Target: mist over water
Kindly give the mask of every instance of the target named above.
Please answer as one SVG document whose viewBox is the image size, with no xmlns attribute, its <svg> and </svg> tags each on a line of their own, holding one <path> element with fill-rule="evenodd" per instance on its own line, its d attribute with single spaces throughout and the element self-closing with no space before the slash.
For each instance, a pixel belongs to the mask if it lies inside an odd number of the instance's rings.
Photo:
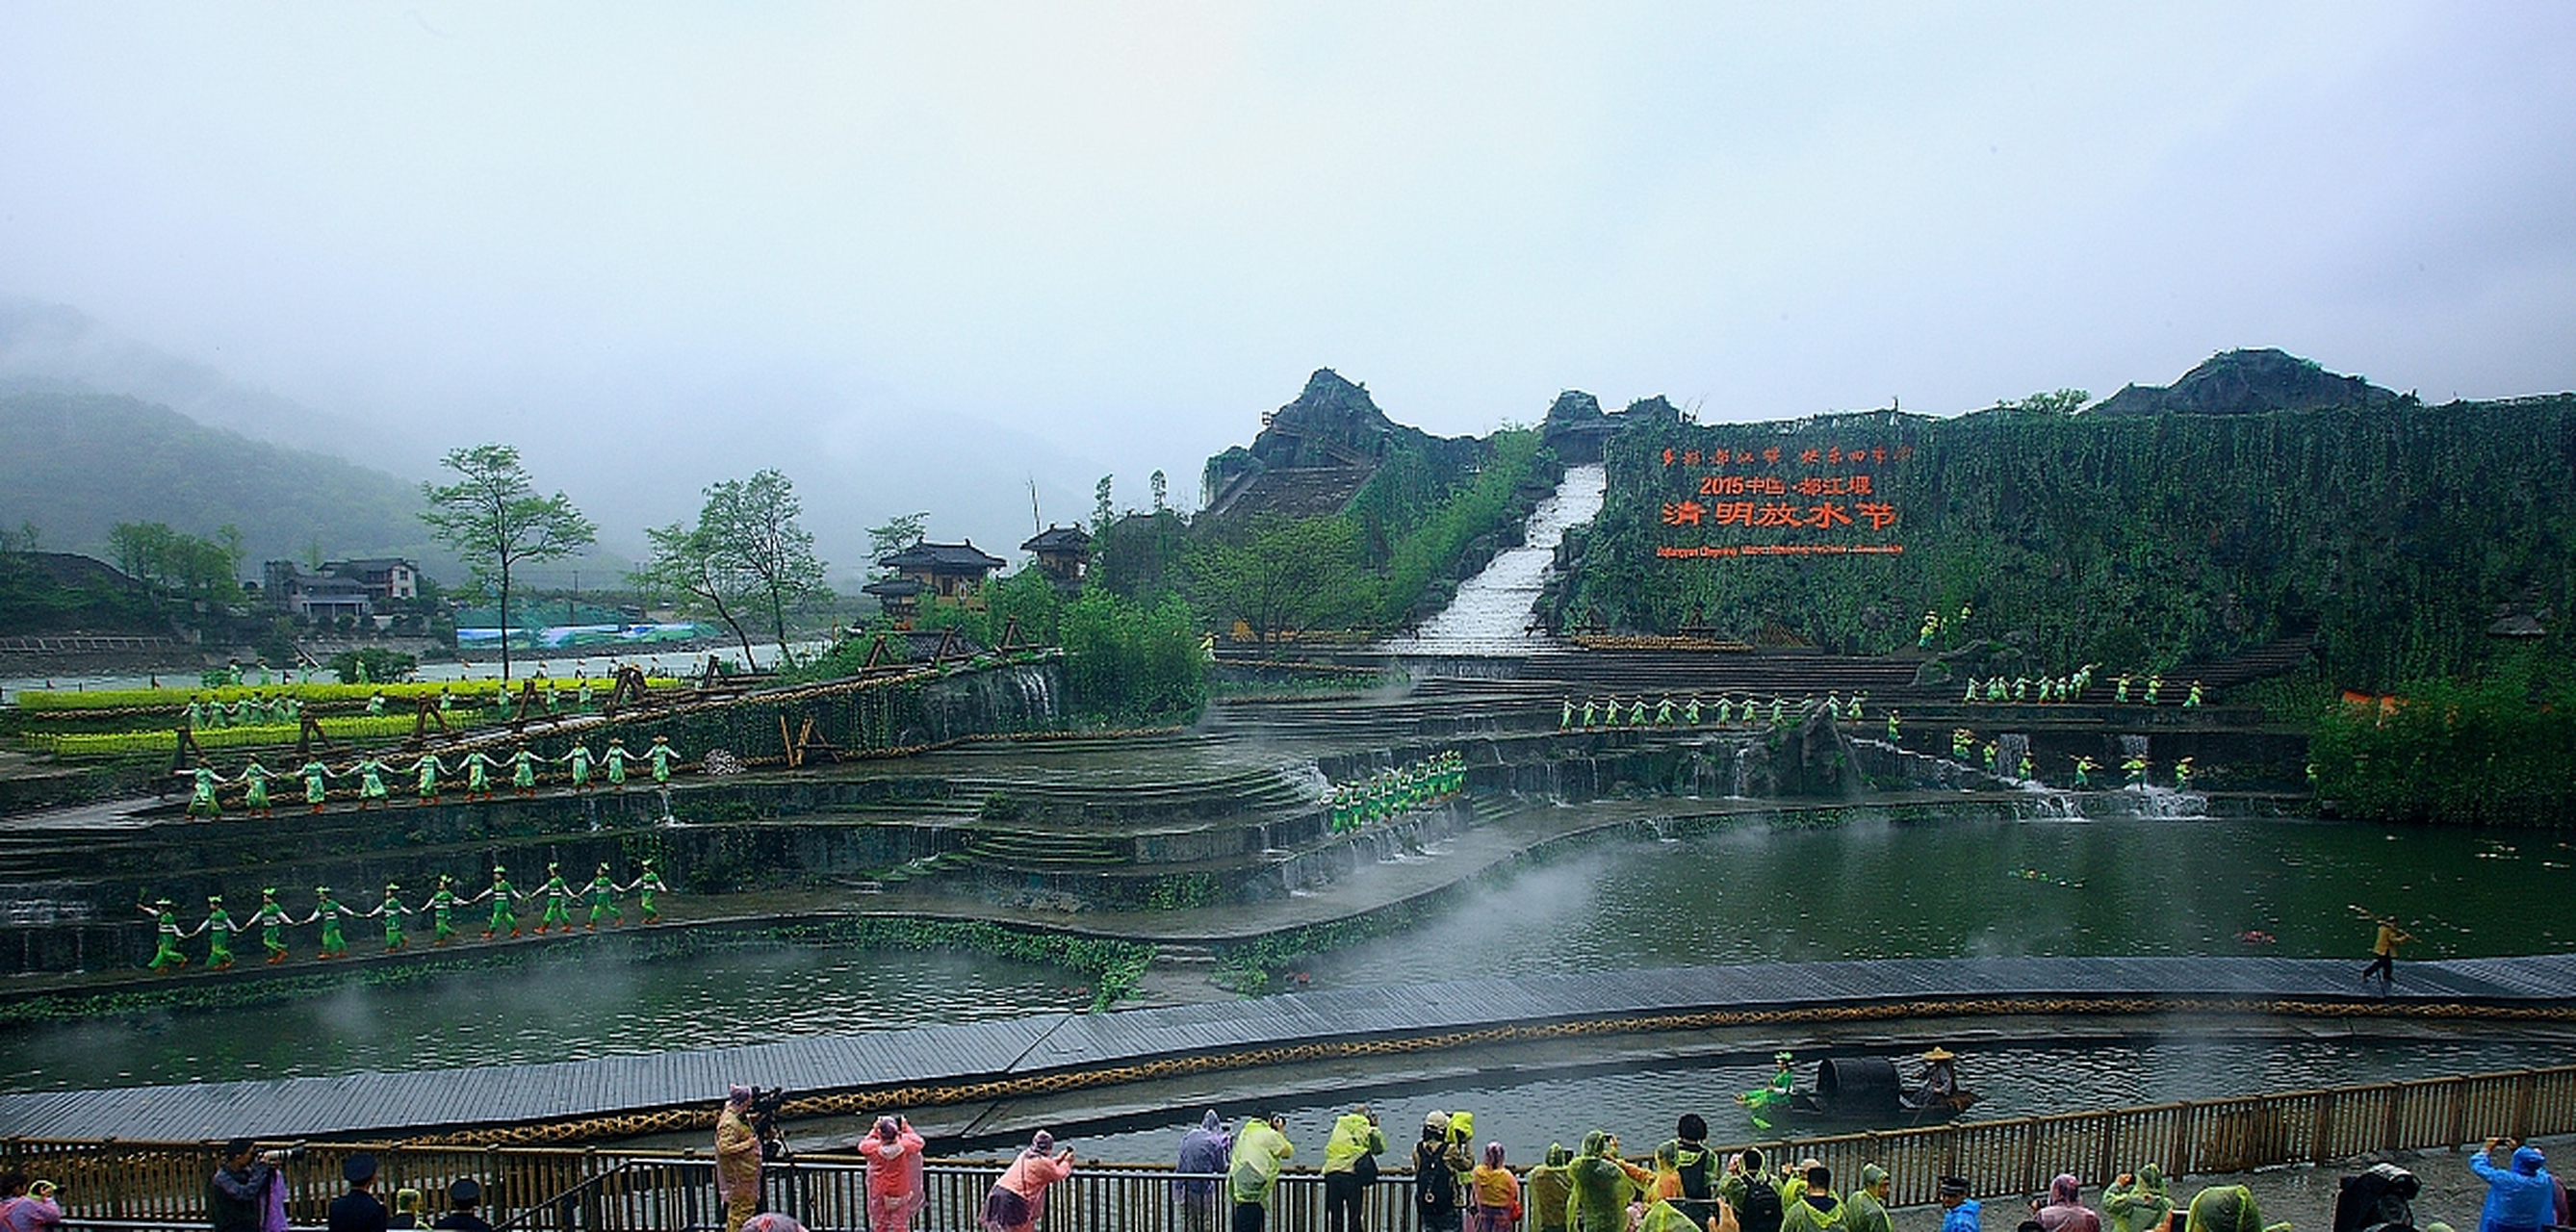
<svg viewBox="0 0 2576 1232">
<path fill-rule="evenodd" d="M 751 1044 L 793 1037 L 1083 1009 L 1092 996 L 1082 977 L 1050 967 L 946 952 L 870 951 L 818 945 L 762 944 L 641 960 L 614 940 L 511 965 L 386 986 L 352 983 L 319 995 L 275 1004 L 218 1010 L 160 1009 L 0 1031 L 0 1085 L 16 1090 L 279 1078 L 326 1074 L 544 1062 Z"/>
</svg>

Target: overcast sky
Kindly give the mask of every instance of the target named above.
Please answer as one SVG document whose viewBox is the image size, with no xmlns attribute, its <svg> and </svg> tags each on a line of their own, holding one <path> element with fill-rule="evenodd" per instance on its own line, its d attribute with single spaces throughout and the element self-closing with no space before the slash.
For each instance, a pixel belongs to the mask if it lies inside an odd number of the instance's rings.
<svg viewBox="0 0 2576 1232">
<path fill-rule="evenodd" d="M 2576 4 L 1425 5 L 111 4 L 0 4 L 0 294 L 74 305 L 118 331 L 303 403 L 386 428 L 415 467 L 443 447 L 502 438 L 630 544 L 640 523 L 687 515 L 702 484 L 775 464 L 807 490 L 829 553 L 851 563 L 857 526 L 912 507 L 934 509 L 933 534 L 1006 547 L 1027 534 L 1030 477 L 1057 521 L 1088 515 L 1090 480 L 1114 471 L 1126 506 L 1159 466 L 1186 505 L 1205 457 L 1250 435 L 1320 365 L 1365 383 L 1391 416 L 1448 435 L 1534 419 L 1568 386 L 1616 403 L 1659 392 L 1716 420 L 1887 404 L 1947 414 L 2042 389 L 2166 382 L 2220 348 L 2275 345 L 2431 400 L 2576 388 Z"/>
</svg>

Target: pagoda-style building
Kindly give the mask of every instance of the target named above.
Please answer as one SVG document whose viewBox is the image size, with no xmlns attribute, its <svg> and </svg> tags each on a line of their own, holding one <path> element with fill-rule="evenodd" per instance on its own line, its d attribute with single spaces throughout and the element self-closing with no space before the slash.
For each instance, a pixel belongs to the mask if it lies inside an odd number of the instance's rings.
<svg viewBox="0 0 2576 1232">
<path fill-rule="evenodd" d="M 1036 566 L 1058 590 L 1069 594 L 1079 590 L 1088 562 L 1092 538 L 1081 526 L 1062 527 L 1051 524 L 1048 528 L 1022 543 L 1019 547 L 1035 556 Z"/>
<path fill-rule="evenodd" d="M 926 597 L 930 603 L 979 608 L 983 602 L 978 592 L 986 578 L 1007 563 L 975 547 L 969 539 L 953 545 L 923 541 L 880 559 L 877 564 L 895 570 L 897 577 L 870 583 L 861 590 L 878 598 L 886 615 L 900 627 L 908 627 Z"/>
</svg>

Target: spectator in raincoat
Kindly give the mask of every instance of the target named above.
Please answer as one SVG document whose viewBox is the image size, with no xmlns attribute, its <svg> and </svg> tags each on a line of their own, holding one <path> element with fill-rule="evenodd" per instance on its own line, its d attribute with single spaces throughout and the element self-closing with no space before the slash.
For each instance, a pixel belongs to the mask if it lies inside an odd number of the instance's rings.
<svg viewBox="0 0 2576 1232">
<path fill-rule="evenodd" d="M 1074 1152 L 1069 1146 L 1058 1152 L 1051 1132 L 1041 1130 L 1034 1135 L 1031 1145 L 1015 1158 L 988 1194 L 978 1224 L 986 1232 L 1031 1232 L 1043 1215 L 1046 1189 L 1069 1176 Z"/>
<path fill-rule="evenodd" d="M 1559 1143 L 1550 1143 L 1542 1165 L 1530 1169 L 1526 1177 L 1526 1202 L 1537 1232 L 1566 1232 L 1570 1181 L 1569 1166 L 1573 1159 L 1573 1152 Z"/>
<path fill-rule="evenodd" d="M 1450 1141 L 1450 1118 L 1446 1113 L 1435 1111 L 1427 1113 L 1421 1137 L 1414 1149 L 1415 1208 L 1422 1232 L 1460 1232 L 1459 1179 L 1472 1170 Z"/>
<path fill-rule="evenodd" d="M 1587 1134 L 1581 1150 L 1569 1167 L 1569 1193 L 1567 1221 L 1570 1232 L 1624 1232 L 1627 1226 L 1626 1205 L 1638 1195 L 1638 1188 L 1619 1161 L 1608 1157 L 1611 1139 L 1606 1132 L 1597 1130 Z"/>
<path fill-rule="evenodd" d="M 759 1140 L 747 1117 L 754 1095 L 750 1087 L 731 1085 L 727 1100 L 719 1118 L 715 1140 L 717 1191 L 725 1212 L 724 1232 L 740 1232 L 741 1225 L 754 1214 L 761 1190 L 762 1155 Z"/>
<path fill-rule="evenodd" d="M 1944 1211 L 1940 1232 L 1982 1232 L 1980 1203 L 1969 1197 L 1969 1182 L 1963 1177 L 1945 1176 L 1940 1179 L 1937 1189 L 1938 1201 Z"/>
<path fill-rule="evenodd" d="M 2080 1182 L 2071 1174 L 2060 1174 L 2052 1181 L 2047 1202 L 2036 1208 L 2036 1218 L 2046 1232 L 2101 1232 L 2099 1216 L 2081 1203 Z"/>
<path fill-rule="evenodd" d="M 1226 1171 L 1232 1148 L 1232 1138 L 1215 1109 L 1206 1110 L 1199 1126 L 1182 1135 L 1175 1172 L 1192 1175 L 1173 1181 L 1173 1195 L 1182 1207 L 1184 1232 L 1210 1232 L 1219 1204 L 1219 1177 Z"/>
<path fill-rule="evenodd" d="M 1228 1172 L 1228 1189 L 1232 1204 L 1231 1232 L 1262 1232 L 1283 1163 L 1293 1155 L 1293 1146 L 1283 1134 L 1284 1117 L 1275 1113 L 1267 1119 L 1249 1119 L 1234 1141 Z"/>
<path fill-rule="evenodd" d="M 2478 1232 L 2536 1232 L 2554 1222 L 2556 1185 L 2545 1168 L 2545 1157 L 2539 1148 L 2523 1144 L 2513 1151 L 2507 1168 L 2498 1168 L 2489 1157 L 2503 1140 L 2491 1138 L 2468 1159 L 2472 1170 L 2489 1185 Z"/>
<path fill-rule="evenodd" d="M 2207 1187 L 2193 1198 L 2187 1209 L 2186 1232 L 2289 1232 L 2290 1224 L 2265 1225 L 2253 1194 L 2243 1185 Z"/>
<path fill-rule="evenodd" d="M 1728 1173 L 1720 1183 L 1720 1198 L 1733 1210 L 1743 1232 L 1780 1232 L 1784 1214 L 1780 1189 L 1765 1172 L 1765 1158 L 1759 1148 L 1748 1148 L 1728 1164 Z"/>
<path fill-rule="evenodd" d="M 2174 1204 L 2167 1190 L 2166 1180 L 2156 1164 L 2142 1164 L 2135 1173 L 2119 1176 L 2103 1193 L 2104 1212 L 2111 1232 L 2160 1232 Z"/>
<path fill-rule="evenodd" d="M 1361 1232 L 1362 1195 L 1367 1181 L 1373 1179 L 1376 1171 L 1374 1157 L 1388 1149 L 1376 1117 L 1365 1103 L 1337 1118 L 1326 1144 L 1322 1169 L 1327 1232 Z M 1368 1160 L 1367 1179 L 1360 1174 L 1361 1161 Z"/>
<path fill-rule="evenodd" d="M 1886 1205 L 1891 1189 L 1890 1176 L 1886 1169 L 1874 1163 L 1866 1163 L 1861 1170 L 1861 1186 L 1846 1197 L 1845 1232 L 1893 1232 L 1892 1221 Z"/>
<path fill-rule="evenodd" d="M 1675 1194 L 1657 1194 L 1669 1198 L 1683 1214 L 1702 1224 L 1718 1214 L 1719 1165 L 1715 1154 L 1705 1142 L 1709 1130 L 1703 1117 L 1693 1113 L 1681 1115 L 1677 1124 L 1677 1137 L 1658 1149 L 1659 1172 L 1668 1163 Z"/>
<path fill-rule="evenodd" d="M 1471 1190 L 1473 1197 L 1473 1232 L 1515 1232 L 1520 1223 L 1523 1211 L 1520 1182 L 1506 1165 L 1504 1147 L 1498 1142 L 1489 1142 L 1483 1150 L 1480 1164 L 1472 1172 Z"/>
<path fill-rule="evenodd" d="M 1784 1193 L 1782 1232 L 1843 1232 L 1845 1208 L 1833 1190 L 1830 1170 L 1819 1163 L 1806 1167 L 1801 1179 L 1803 1184 L 1794 1196 Z"/>
<path fill-rule="evenodd" d="M 1645 1208 L 1636 1225 L 1635 1232 L 1708 1232 L 1705 1228 L 1692 1222 L 1691 1218 L 1669 1200 L 1658 1200 Z"/>
<path fill-rule="evenodd" d="M 922 1183 L 922 1153 L 925 1141 L 910 1126 L 907 1119 L 897 1116 L 880 1116 L 872 1133 L 858 1144 L 866 1163 L 867 1221 L 871 1232 L 908 1232 L 910 1218 L 927 1202 Z"/>
</svg>

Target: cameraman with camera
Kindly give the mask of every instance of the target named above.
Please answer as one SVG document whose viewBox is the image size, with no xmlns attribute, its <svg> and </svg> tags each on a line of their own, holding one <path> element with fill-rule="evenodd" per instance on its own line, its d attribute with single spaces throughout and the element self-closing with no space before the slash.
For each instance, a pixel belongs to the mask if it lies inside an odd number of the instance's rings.
<svg viewBox="0 0 2576 1232">
<path fill-rule="evenodd" d="M 226 1145 L 222 1164 L 210 1177 L 207 1200 L 212 1232 L 261 1232 L 273 1208 L 282 1216 L 283 1198 L 282 1177 L 277 1167 L 304 1154 L 301 1146 L 261 1152 L 251 1138 L 236 1138 Z"/>
<path fill-rule="evenodd" d="M 717 1194 L 725 1212 L 724 1232 L 737 1232 L 756 1211 L 761 1191 L 762 1143 L 749 1118 L 755 1101 L 755 1088 L 733 1084 L 719 1118 L 715 1138 L 715 1166 Z"/>
</svg>

